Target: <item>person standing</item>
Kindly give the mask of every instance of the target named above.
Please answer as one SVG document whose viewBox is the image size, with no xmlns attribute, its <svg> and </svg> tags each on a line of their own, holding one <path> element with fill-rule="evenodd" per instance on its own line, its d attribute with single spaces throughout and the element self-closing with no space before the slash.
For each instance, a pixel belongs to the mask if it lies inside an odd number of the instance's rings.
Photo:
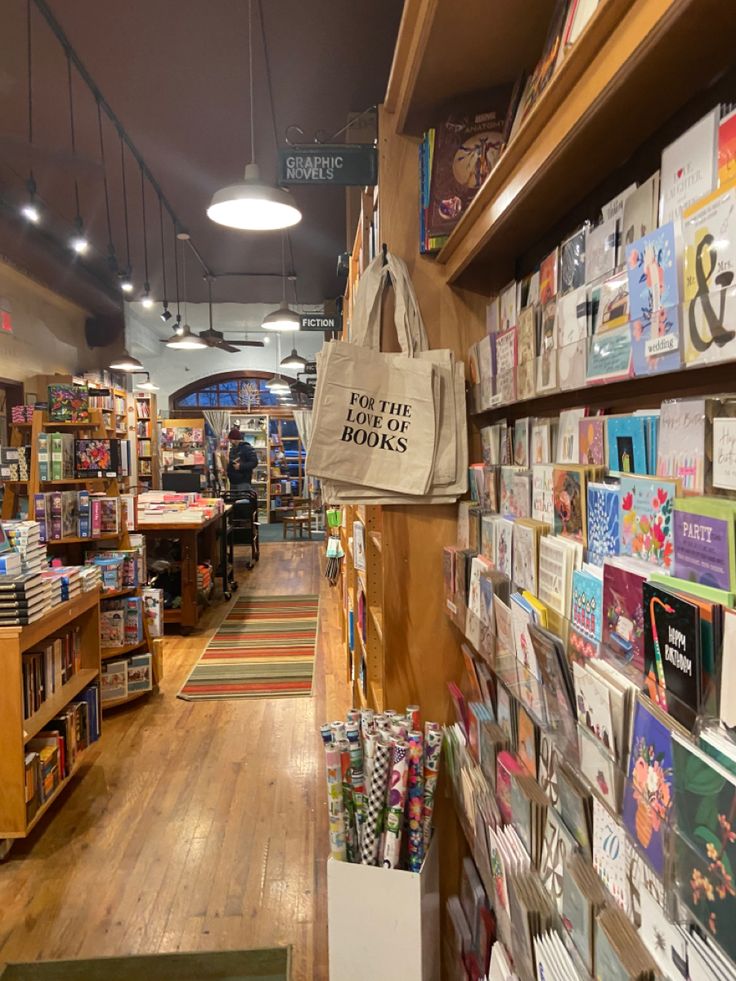
<svg viewBox="0 0 736 981">
<path fill-rule="evenodd" d="M 243 439 L 243 435 L 239 428 L 235 427 L 230 430 L 228 437 L 230 445 L 228 457 L 227 475 L 230 483 L 230 491 L 234 494 L 255 492 L 251 482 L 253 473 L 258 464 L 258 457 L 253 447 Z"/>
</svg>

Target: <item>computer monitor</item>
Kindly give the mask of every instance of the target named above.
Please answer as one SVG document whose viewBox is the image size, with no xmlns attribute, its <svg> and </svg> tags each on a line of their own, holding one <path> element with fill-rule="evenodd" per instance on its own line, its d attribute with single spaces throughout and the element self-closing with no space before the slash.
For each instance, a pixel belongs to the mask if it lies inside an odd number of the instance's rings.
<svg viewBox="0 0 736 981">
<path fill-rule="evenodd" d="M 164 471 L 162 474 L 162 489 L 166 491 L 170 491 L 178 493 L 200 493 L 202 489 L 200 473 L 188 471 Z"/>
</svg>

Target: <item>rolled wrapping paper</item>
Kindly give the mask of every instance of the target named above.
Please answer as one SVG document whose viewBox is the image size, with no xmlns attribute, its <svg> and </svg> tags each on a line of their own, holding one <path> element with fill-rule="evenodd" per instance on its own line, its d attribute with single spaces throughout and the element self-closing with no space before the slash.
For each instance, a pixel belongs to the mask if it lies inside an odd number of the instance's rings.
<svg viewBox="0 0 736 981">
<path fill-rule="evenodd" d="M 357 862 L 359 857 L 359 850 L 355 820 L 355 811 L 353 803 L 350 747 L 346 738 L 337 744 L 340 752 L 345 830 L 347 856 L 348 862 Z"/>
<path fill-rule="evenodd" d="M 398 868 L 400 859 L 401 840 L 407 796 L 407 789 L 409 758 L 409 743 L 404 740 L 395 740 L 392 747 L 391 766 L 388 783 L 386 815 L 382 851 L 382 865 L 386 868 Z"/>
<path fill-rule="evenodd" d="M 330 724 L 325 724 L 320 727 L 320 733 L 323 743 L 328 744 L 332 742 L 332 730 Z"/>
<path fill-rule="evenodd" d="M 363 766 L 363 750 L 361 742 L 359 729 L 357 724 L 349 724 L 347 728 L 347 735 L 350 752 L 352 797 L 358 843 L 359 848 L 362 828 L 365 818 L 365 782 Z"/>
<path fill-rule="evenodd" d="M 380 840 L 382 819 L 386 800 L 387 784 L 391 758 L 391 744 L 387 741 L 376 741 L 370 788 L 366 812 L 366 819 L 363 826 L 361 848 L 361 863 L 368 865 L 376 865 L 378 861 L 378 851 Z"/>
<path fill-rule="evenodd" d="M 423 844 L 425 855 L 430 843 L 434 799 L 439 769 L 439 765 L 443 735 L 440 729 L 430 728 L 425 728 L 424 781 L 424 798 L 422 823 L 423 829 Z"/>
<path fill-rule="evenodd" d="M 410 721 L 410 727 L 412 731 L 421 731 L 421 718 L 420 707 L 416 705 L 407 706 L 405 714 Z"/>
<path fill-rule="evenodd" d="M 408 736 L 408 729 L 405 724 L 394 721 L 391 725 L 390 729 L 392 738 L 405 740 Z"/>
<path fill-rule="evenodd" d="M 357 722 L 359 723 L 361 719 L 361 710 L 355 708 L 351 708 L 347 713 L 346 718 L 348 724 Z"/>
<path fill-rule="evenodd" d="M 331 727 L 334 741 L 337 742 L 346 738 L 346 725 L 341 721 L 339 720 L 331 723 Z"/>
<path fill-rule="evenodd" d="M 363 751 L 363 759 L 364 781 L 366 789 L 366 797 L 371 786 L 371 778 L 376 746 L 378 739 L 377 733 L 373 732 L 369 732 L 364 736 Z M 366 803 L 365 801 L 367 810 L 367 800 Z"/>
<path fill-rule="evenodd" d="M 329 826 L 330 851 L 333 859 L 346 862 L 347 858 L 342 781 L 341 754 L 339 748 L 332 744 L 325 744 L 325 757 Z"/>
<path fill-rule="evenodd" d="M 407 813 L 408 823 L 407 843 L 408 867 L 410 871 L 419 872 L 424 858 L 423 814 L 424 798 L 424 766 L 423 762 L 424 738 L 421 731 L 412 731 L 408 736 L 409 756 L 407 797 Z"/>
</svg>

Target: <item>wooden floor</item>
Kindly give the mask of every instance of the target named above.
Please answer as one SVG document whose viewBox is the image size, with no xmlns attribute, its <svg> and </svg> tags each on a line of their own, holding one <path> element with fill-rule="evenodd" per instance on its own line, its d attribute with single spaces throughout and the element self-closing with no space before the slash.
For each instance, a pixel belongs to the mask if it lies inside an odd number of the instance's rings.
<svg viewBox="0 0 736 981">
<path fill-rule="evenodd" d="M 292 543 L 262 545 L 260 565 L 240 576 L 240 593 L 322 593 L 313 698 L 186 702 L 175 695 L 228 606 L 220 602 L 202 619 L 202 629 L 187 637 L 167 637 L 164 682 L 159 693 L 105 716 L 102 742 L 90 752 L 89 765 L 29 839 L 16 843 L 0 869 L 0 962 L 210 949 L 215 950 L 294 944 L 294 979 L 328 978 L 325 861 L 328 850 L 323 761 L 318 729 L 321 722 L 345 715 L 348 693 L 341 670 L 337 602 L 319 571 L 320 544 Z"/>
</svg>

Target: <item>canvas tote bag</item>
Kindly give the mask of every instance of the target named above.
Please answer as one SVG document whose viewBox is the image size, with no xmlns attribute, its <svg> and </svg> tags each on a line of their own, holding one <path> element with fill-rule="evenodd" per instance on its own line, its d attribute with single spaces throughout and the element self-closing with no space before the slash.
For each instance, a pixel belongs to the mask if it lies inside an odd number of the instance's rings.
<svg viewBox="0 0 736 981">
<path fill-rule="evenodd" d="M 413 356 L 428 346 L 413 292 L 407 292 L 408 276 L 402 275 L 393 256 L 384 268 L 380 256 L 364 272 L 357 291 L 354 317 L 359 326 L 356 335 L 367 344 L 337 341 L 329 343 L 320 357 L 311 440 L 307 458 L 307 471 L 315 477 L 401 494 L 424 495 L 432 482 L 438 432 L 436 403 L 439 399 L 439 384 L 433 363 Z M 396 328 L 402 355 L 380 353 L 380 300 L 387 281 L 383 268 L 396 277 Z"/>
</svg>

